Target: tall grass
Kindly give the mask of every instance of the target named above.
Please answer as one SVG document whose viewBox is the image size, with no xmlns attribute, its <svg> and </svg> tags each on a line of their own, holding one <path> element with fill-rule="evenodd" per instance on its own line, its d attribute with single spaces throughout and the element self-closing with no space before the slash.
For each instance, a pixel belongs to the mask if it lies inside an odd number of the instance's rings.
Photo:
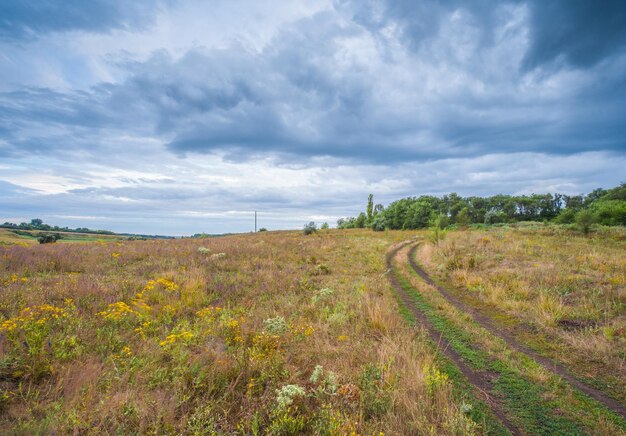
<svg viewBox="0 0 626 436">
<path fill-rule="evenodd" d="M 87 244 L 0 247 L 0 427 L 11 433 L 100 433 L 269 434 L 463 434 L 482 430 L 467 417 L 449 385 L 436 366 L 432 348 L 400 316 L 385 275 L 384 254 L 390 243 L 409 236 L 405 233 L 373 234 L 367 231 L 335 231 L 305 236 L 295 233 L 268 233 L 199 240 L 135 241 Z"/>
</svg>

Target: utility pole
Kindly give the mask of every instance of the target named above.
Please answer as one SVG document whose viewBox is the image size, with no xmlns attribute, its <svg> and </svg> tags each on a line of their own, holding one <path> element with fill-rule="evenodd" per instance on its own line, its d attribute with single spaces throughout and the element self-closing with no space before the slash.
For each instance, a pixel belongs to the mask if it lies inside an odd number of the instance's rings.
<svg viewBox="0 0 626 436">
<path fill-rule="evenodd" d="M 254 212 L 255 226 L 255 234 L 257 231 L 257 211 Z"/>
</svg>

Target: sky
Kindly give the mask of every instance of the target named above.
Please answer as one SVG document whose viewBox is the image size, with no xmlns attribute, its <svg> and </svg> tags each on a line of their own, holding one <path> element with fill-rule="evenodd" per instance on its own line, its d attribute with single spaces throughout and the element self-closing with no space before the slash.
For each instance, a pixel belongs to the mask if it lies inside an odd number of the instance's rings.
<svg viewBox="0 0 626 436">
<path fill-rule="evenodd" d="M 364 208 L 369 192 L 384 206 L 402 197 L 456 192 L 462 195 L 553 193 L 580 194 L 626 182 L 626 3 L 622 0 L 550 0 L 507 1 L 473 0 L 307 0 L 303 1 L 205 0 L 0 0 L 0 221 L 22 222 L 36 217 L 55 225 L 152 234 L 180 235 L 253 231 L 255 209 L 261 226 L 271 229 L 300 228 L 309 221 L 334 223 L 339 217 L 356 215 Z"/>
</svg>

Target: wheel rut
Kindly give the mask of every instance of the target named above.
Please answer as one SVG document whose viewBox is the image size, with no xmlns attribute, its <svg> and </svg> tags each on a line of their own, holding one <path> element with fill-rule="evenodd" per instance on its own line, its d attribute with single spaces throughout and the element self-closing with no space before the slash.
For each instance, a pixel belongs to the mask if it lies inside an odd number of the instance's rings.
<svg viewBox="0 0 626 436">
<path fill-rule="evenodd" d="M 393 259 L 397 252 L 410 243 L 404 243 L 397 246 L 388 252 L 386 256 L 386 265 L 389 273 L 388 276 L 392 286 L 408 310 L 410 310 L 420 324 L 428 333 L 432 341 L 436 343 L 442 354 L 452 361 L 489 406 L 496 417 L 509 432 L 514 435 L 521 435 L 520 430 L 509 420 L 504 412 L 501 404 L 493 394 L 492 389 L 491 375 L 486 372 L 481 372 L 475 371 L 466 364 L 462 358 L 450 345 L 450 344 L 443 334 L 435 329 L 426 316 L 417 306 L 402 286 L 393 268 Z"/>
<path fill-rule="evenodd" d="M 574 387 L 588 396 L 601 403 L 609 409 L 626 419 L 626 409 L 621 403 L 614 399 L 609 397 L 599 390 L 581 381 L 571 374 L 568 369 L 564 366 L 547 357 L 540 354 L 529 347 L 521 343 L 515 338 L 511 332 L 495 325 L 491 319 L 457 298 L 449 291 L 435 282 L 425 270 L 419 266 L 415 260 L 415 253 L 419 243 L 417 243 L 410 250 L 408 254 L 408 260 L 411 268 L 416 273 L 429 285 L 437 290 L 446 301 L 462 312 L 467 313 L 472 317 L 474 321 L 492 334 L 502 339 L 511 348 L 530 357 L 549 371 L 561 377 Z"/>
</svg>

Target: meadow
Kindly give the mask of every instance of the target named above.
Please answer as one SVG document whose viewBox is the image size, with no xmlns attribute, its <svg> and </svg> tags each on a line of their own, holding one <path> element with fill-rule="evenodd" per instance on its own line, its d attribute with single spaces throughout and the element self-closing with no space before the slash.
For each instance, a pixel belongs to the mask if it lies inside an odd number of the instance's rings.
<svg viewBox="0 0 626 436">
<path fill-rule="evenodd" d="M 47 234 L 57 234 L 61 236 L 59 242 L 64 243 L 79 242 L 116 241 L 120 241 L 128 239 L 128 237 L 119 235 L 95 234 L 86 233 L 64 232 L 38 231 L 29 230 L 0 228 L 0 246 L 5 245 L 20 245 L 25 246 L 38 244 L 38 237 Z"/>
<path fill-rule="evenodd" d="M 307 236 L 299 232 L 269 232 L 204 239 L 91 242 L 80 244 L 0 245 L 0 428 L 7 434 L 321 434 L 325 435 L 480 434 L 626 434 L 626 422 L 619 412 L 624 406 L 624 253 L 626 244 L 623 232 L 599 232 L 586 237 L 558 228 L 495 228 L 453 231 L 434 243 L 428 231 L 322 230 Z M 617 412 L 587 395 L 477 323 L 469 313 L 462 313 L 412 269 L 411 258 L 451 293 L 544 356 L 552 357 L 619 404 Z"/>
</svg>

